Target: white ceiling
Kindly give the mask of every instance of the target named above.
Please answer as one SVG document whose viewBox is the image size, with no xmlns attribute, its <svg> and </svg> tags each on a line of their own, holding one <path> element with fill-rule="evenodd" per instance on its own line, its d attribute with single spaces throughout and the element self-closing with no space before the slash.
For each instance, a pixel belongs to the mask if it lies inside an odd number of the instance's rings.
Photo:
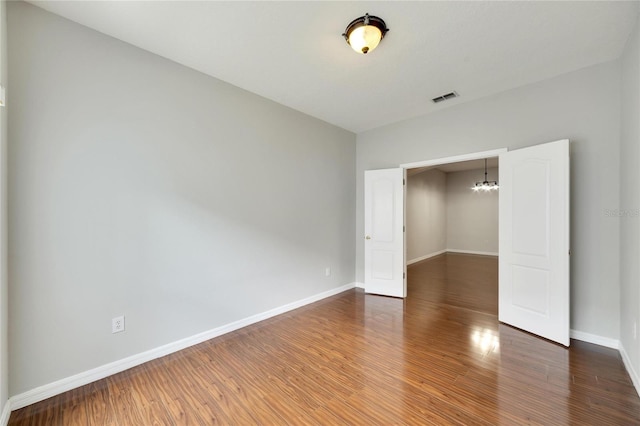
<svg viewBox="0 0 640 426">
<path fill-rule="evenodd" d="M 638 2 L 563 2 L 559 1 L 485 2 L 318 1 L 314 2 L 229 1 L 31 1 L 40 7 L 119 39 L 351 131 L 360 132 L 582 68 L 618 58 L 638 16 Z M 366 12 L 384 18 L 390 30 L 378 48 L 366 56 L 353 52 L 341 36 L 348 22 Z M 454 90 L 462 97 L 436 105 L 431 102 L 432 98 Z"/>
</svg>

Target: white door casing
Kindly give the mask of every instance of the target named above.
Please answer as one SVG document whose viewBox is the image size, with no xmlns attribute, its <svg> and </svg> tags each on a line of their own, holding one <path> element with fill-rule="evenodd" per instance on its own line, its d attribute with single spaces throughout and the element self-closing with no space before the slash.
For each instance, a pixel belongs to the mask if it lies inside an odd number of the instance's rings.
<svg viewBox="0 0 640 426">
<path fill-rule="evenodd" d="M 569 232 L 569 140 L 558 141 L 504 153 L 500 155 L 499 176 L 500 189 L 499 204 L 499 320 L 508 324 L 569 347 L 570 312 L 569 275 L 569 251 L 570 247 Z"/>
<path fill-rule="evenodd" d="M 404 239 L 404 191 L 405 169 L 401 168 L 365 171 L 364 198 L 364 210 L 365 214 L 364 223 L 364 242 L 365 292 L 382 295 L 406 298 L 406 271 Z"/>
</svg>

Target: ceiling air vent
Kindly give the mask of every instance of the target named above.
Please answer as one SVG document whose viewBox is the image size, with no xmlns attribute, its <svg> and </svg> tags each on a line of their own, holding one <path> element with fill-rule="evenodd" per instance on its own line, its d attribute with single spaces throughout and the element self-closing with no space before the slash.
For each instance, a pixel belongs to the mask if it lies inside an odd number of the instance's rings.
<svg viewBox="0 0 640 426">
<path fill-rule="evenodd" d="M 450 99 L 452 99 L 460 96 L 457 94 L 458 93 L 454 91 L 434 98 L 431 100 L 435 103 L 439 103 Z"/>
</svg>

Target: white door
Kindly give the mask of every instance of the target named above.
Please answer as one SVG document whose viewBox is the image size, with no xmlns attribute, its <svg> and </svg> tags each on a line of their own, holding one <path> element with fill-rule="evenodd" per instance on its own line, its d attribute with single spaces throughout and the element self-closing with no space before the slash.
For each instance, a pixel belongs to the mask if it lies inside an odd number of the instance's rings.
<svg viewBox="0 0 640 426">
<path fill-rule="evenodd" d="M 554 142 L 504 153 L 499 156 L 499 317 L 500 321 L 569 347 L 569 143 L 568 139 Z"/>
<path fill-rule="evenodd" d="M 406 297 L 406 277 L 404 253 L 404 188 L 405 170 L 401 168 L 365 171 L 364 198 L 364 232 L 365 292 L 396 297 Z"/>
</svg>

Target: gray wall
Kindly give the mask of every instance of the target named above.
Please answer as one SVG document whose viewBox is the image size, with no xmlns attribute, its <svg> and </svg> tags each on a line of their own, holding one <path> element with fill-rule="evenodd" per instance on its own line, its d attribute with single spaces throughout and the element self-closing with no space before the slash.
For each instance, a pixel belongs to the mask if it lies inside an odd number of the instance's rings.
<svg viewBox="0 0 640 426">
<path fill-rule="evenodd" d="M 0 108 L 0 115 L 0 241 L 0 412 L 9 398 L 8 341 L 8 271 L 7 262 L 8 258 L 7 251 L 7 135 L 7 108 Z M 7 43 L 7 33 L 6 0 L 1 0 L 0 5 L 0 82 L 8 92 Z"/>
<path fill-rule="evenodd" d="M 9 153 L 10 393 L 14 395 L 53 381 L 353 282 L 355 194 L 355 135 L 23 3 L 10 3 L 8 9 L 11 108 L 9 112 Z M 111 317 L 126 314 L 126 333 L 111 334 Z M 325 266 L 331 266 L 331 277 L 325 277 Z"/>
<path fill-rule="evenodd" d="M 480 252 L 498 254 L 498 191 L 484 192 L 476 192 L 470 189 L 476 182 L 484 180 L 484 169 L 447 173 L 446 182 L 447 249 L 472 252 Z M 490 168 L 488 172 L 488 180 L 498 180 L 498 168 Z"/>
<path fill-rule="evenodd" d="M 407 261 L 420 259 L 446 249 L 446 176 L 443 172 L 433 169 L 408 177 L 407 182 L 406 215 L 406 239 Z"/>
<path fill-rule="evenodd" d="M 362 133 L 357 136 L 356 279 L 363 282 L 363 175 L 365 170 L 394 167 L 401 164 L 500 148 L 514 149 L 567 138 L 572 141 L 571 200 L 572 204 L 571 327 L 576 330 L 615 339 L 619 338 L 619 309 L 620 297 L 619 274 L 619 221 L 605 216 L 604 210 L 618 207 L 620 118 L 620 63 L 616 61 L 595 66 L 472 102 L 443 109 L 439 112 Z"/>
<path fill-rule="evenodd" d="M 640 208 L 640 190 L 638 186 L 640 179 L 639 165 L 640 161 L 640 31 L 637 23 L 625 49 L 622 59 L 622 98 L 621 133 L 620 202 L 619 209 L 622 215 L 611 220 L 619 221 L 621 238 L 620 260 L 621 276 L 621 315 L 620 340 L 636 373 L 640 372 L 640 352 L 637 339 L 634 335 L 633 328 L 635 322 L 639 328 L 640 310 L 640 261 L 640 218 L 637 213 Z"/>
</svg>

